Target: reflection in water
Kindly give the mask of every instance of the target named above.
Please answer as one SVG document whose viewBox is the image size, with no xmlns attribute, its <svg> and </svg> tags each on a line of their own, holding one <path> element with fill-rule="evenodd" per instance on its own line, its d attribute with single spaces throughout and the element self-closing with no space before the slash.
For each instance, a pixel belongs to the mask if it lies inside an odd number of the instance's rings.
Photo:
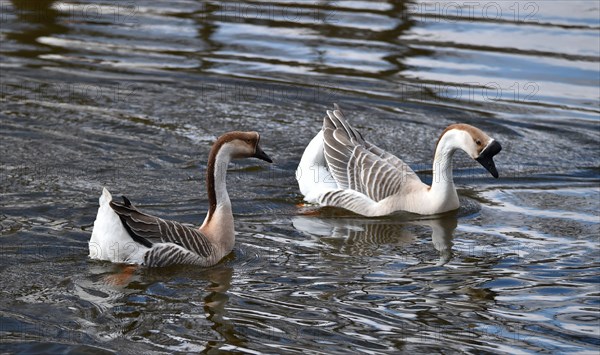
<svg viewBox="0 0 600 355">
<path fill-rule="evenodd" d="M 211 292 L 204 298 L 205 305 L 203 310 L 208 314 L 207 319 L 214 324 L 210 327 L 224 338 L 226 342 L 212 340 L 208 341 L 204 353 L 210 353 L 214 350 L 218 350 L 224 343 L 238 346 L 245 341 L 236 335 L 234 324 L 225 316 L 226 312 L 225 307 L 229 299 L 227 292 L 231 286 L 231 282 L 233 271 L 232 267 L 220 264 L 211 270 L 208 276 L 211 284 L 206 290 Z"/>
<path fill-rule="evenodd" d="M 27 45 L 26 49 L 13 52 L 12 55 L 27 57 L 35 57 L 41 53 L 46 53 L 50 52 L 55 53 L 64 52 L 65 50 L 58 47 L 49 46 L 42 49 L 39 48 L 38 38 L 42 36 L 53 36 L 62 34 L 68 31 L 67 27 L 59 23 L 60 16 L 65 16 L 61 12 L 53 7 L 55 0 L 23 1 L 17 1 L 13 0 L 12 5 L 14 8 L 13 12 L 18 23 L 30 25 L 22 27 L 19 31 L 8 31 L 5 38 Z M 7 11 L 4 7 L 2 11 Z M 1 17 L 5 14 L 0 14 Z"/>
<path fill-rule="evenodd" d="M 229 300 L 228 292 L 230 288 L 234 269 L 225 262 L 208 269 L 201 269 L 185 266 L 151 269 L 139 268 L 131 275 L 128 266 L 91 261 L 89 270 L 92 277 L 79 279 L 74 284 L 74 293 L 82 300 L 89 302 L 99 314 L 131 320 L 120 327 L 112 328 L 108 331 L 94 327 L 86 329 L 86 333 L 94 333 L 99 338 L 116 338 L 125 333 L 135 332 L 145 320 L 145 313 L 152 314 L 156 307 L 163 315 L 163 323 L 178 323 L 187 318 L 204 318 L 210 322 L 210 329 L 214 330 L 219 337 L 210 336 L 203 327 L 187 334 L 196 339 L 207 339 L 201 348 L 194 345 L 194 350 L 209 353 L 218 350 L 225 344 L 240 346 L 245 341 L 237 334 L 233 323 L 226 315 L 226 306 Z M 175 314 L 169 313 L 169 304 L 184 297 L 187 302 L 194 303 L 195 294 L 188 297 L 177 294 L 178 278 L 185 274 L 189 275 L 190 281 L 210 282 L 204 289 L 206 294 L 201 298 L 204 304 L 199 313 L 197 308 L 192 309 L 197 313 Z M 179 346 L 186 349 L 190 346 L 183 335 L 175 337 L 170 335 L 150 332 L 141 334 L 148 341 L 160 347 Z M 152 318 L 146 320 L 153 322 Z"/>
<path fill-rule="evenodd" d="M 439 251 L 440 257 L 437 266 L 443 265 L 449 262 L 452 256 L 452 243 L 453 233 L 457 226 L 457 220 L 455 212 L 436 217 L 430 217 L 426 219 L 402 220 L 396 221 L 388 219 L 384 220 L 360 217 L 340 218 L 319 218 L 312 216 L 297 216 L 292 219 L 293 226 L 302 232 L 321 237 L 332 237 L 322 239 L 337 248 L 340 252 L 351 255 L 376 255 L 379 245 L 386 244 L 407 245 L 413 243 L 419 236 L 418 231 L 415 231 L 414 226 L 426 226 L 431 228 L 431 237 L 434 248 Z"/>
<path fill-rule="evenodd" d="M 196 17 L 198 36 L 206 47 L 203 52 L 216 52 L 223 46 L 218 41 L 214 41 L 212 38 L 219 27 L 212 21 L 206 21 L 206 18 L 212 17 L 219 7 L 218 5 L 208 2 L 204 2 L 203 12 L 202 16 Z M 211 61 L 202 60 L 201 71 L 209 71 L 213 65 Z"/>
</svg>

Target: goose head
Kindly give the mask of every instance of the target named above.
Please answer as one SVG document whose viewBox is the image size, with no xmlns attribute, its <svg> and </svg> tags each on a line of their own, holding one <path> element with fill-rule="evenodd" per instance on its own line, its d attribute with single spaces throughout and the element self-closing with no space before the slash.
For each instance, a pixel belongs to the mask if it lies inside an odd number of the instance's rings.
<svg viewBox="0 0 600 355">
<path fill-rule="evenodd" d="M 245 132 L 236 131 L 232 132 L 229 132 L 221 136 L 214 145 L 219 153 L 223 153 L 228 155 L 233 159 L 248 158 L 253 157 L 272 163 L 271 158 L 259 147 L 260 136 L 258 132 Z"/>
<path fill-rule="evenodd" d="M 438 143 L 438 148 L 443 145 L 442 149 L 448 149 L 452 151 L 459 149 L 463 150 L 473 159 L 481 164 L 494 178 L 498 178 L 499 175 L 494 162 L 493 157 L 500 152 L 502 148 L 500 144 L 481 130 L 473 126 L 466 124 L 454 124 L 446 128 L 442 134 Z"/>
</svg>

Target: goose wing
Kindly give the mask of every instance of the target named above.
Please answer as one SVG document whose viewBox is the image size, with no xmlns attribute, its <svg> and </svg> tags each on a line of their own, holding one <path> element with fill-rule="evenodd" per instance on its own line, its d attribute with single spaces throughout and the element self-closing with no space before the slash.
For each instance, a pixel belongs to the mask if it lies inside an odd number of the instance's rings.
<svg viewBox="0 0 600 355">
<path fill-rule="evenodd" d="M 340 189 L 351 189 L 364 194 L 375 201 L 380 201 L 391 195 L 398 193 L 407 186 L 420 180 L 409 166 L 400 159 L 365 140 L 362 135 L 347 122 L 342 112 L 336 104 L 336 110 L 328 111 L 323 123 L 324 141 L 324 154 L 330 171 Z"/>
<path fill-rule="evenodd" d="M 153 243 L 160 242 L 173 243 L 202 257 L 209 257 L 213 251 L 213 247 L 207 237 L 198 230 L 193 228 L 188 227 L 176 221 L 164 220 L 160 218 L 143 213 L 133 206 L 127 198 L 123 196 L 124 203 L 112 201 L 110 203 L 111 208 L 117 213 L 126 229 L 135 241 L 147 247 L 152 247 Z"/>
<path fill-rule="evenodd" d="M 210 259 L 201 256 L 196 253 L 189 250 L 180 245 L 171 243 L 158 243 L 146 252 L 144 256 L 144 265 L 151 267 L 161 267 L 179 264 L 187 264 L 205 266 L 210 266 L 211 264 Z"/>
</svg>

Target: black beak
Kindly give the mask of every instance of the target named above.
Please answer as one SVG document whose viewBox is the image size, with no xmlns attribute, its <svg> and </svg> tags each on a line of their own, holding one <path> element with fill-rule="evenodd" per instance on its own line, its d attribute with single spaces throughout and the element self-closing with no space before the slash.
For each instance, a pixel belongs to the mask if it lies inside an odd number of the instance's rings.
<svg viewBox="0 0 600 355">
<path fill-rule="evenodd" d="M 273 162 L 269 156 L 261 149 L 259 145 L 257 145 L 256 147 L 255 154 L 252 156 L 254 157 L 265 161 L 269 163 L 271 163 Z"/>
<path fill-rule="evenodd" d="M 494 140 L 480 153 L 479 157 L 474 160 L 478 161 L 485 169 L 487 169 L 494 178 L 498 178 L 499 176 L 498 172 L 493 161 L 493 157 L 500 152 L 502 148 L 500 144 Z"/>
</svg>

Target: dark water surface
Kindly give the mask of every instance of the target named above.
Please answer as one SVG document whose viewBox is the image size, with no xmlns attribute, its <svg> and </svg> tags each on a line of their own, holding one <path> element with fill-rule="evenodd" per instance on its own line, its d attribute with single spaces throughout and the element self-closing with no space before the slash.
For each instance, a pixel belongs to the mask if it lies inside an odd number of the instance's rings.
<svg viewBox="0 0 600 355">
<path fill-rule="evenodd" d="M 152 353 L 169 352 L 310 353 L 549 352 L 597 353 L 600 348 L 600 260 L 599 256 L 600 211 L 600 7 L 597 1 L 406 2 L 402 1 L 273 2 L 127 1 L 74 2 L 1 0 L 1 75 L 0 352 L 89 352 Z M 436 138 L 450 122 L 473 123 L 501 142 L 505 148 L 496 160 L 501 179 L 494 180 L 464 154 L 455 156 L 456 182 L 464 205 L 458 212 L 426 218 L 402 215 L 370 220 L 336 210 L 303 207 L 293 173 L 305 146 L 319 129 L 324 110 L 337 101 L 367 138 L 406 160 L 424 180 L 431 180 L 431 161 Z M 219 134 L 233 129 L 261 131 L 264 150 L 276 160 L 270 167 L 257 160 L 237 162 L 229 170 L 228 185 L 236 219 L 237 239 L 235 252 L 214 268 L 181 267 L 131 270 L 119 265 L 89 260 L 87 246 L 103 185 L 117 195 L 124 194 L 149 213 L 197 225 L 201 223 L 208 205 L 203 176 L 210 145 Z"/>
</svg>

